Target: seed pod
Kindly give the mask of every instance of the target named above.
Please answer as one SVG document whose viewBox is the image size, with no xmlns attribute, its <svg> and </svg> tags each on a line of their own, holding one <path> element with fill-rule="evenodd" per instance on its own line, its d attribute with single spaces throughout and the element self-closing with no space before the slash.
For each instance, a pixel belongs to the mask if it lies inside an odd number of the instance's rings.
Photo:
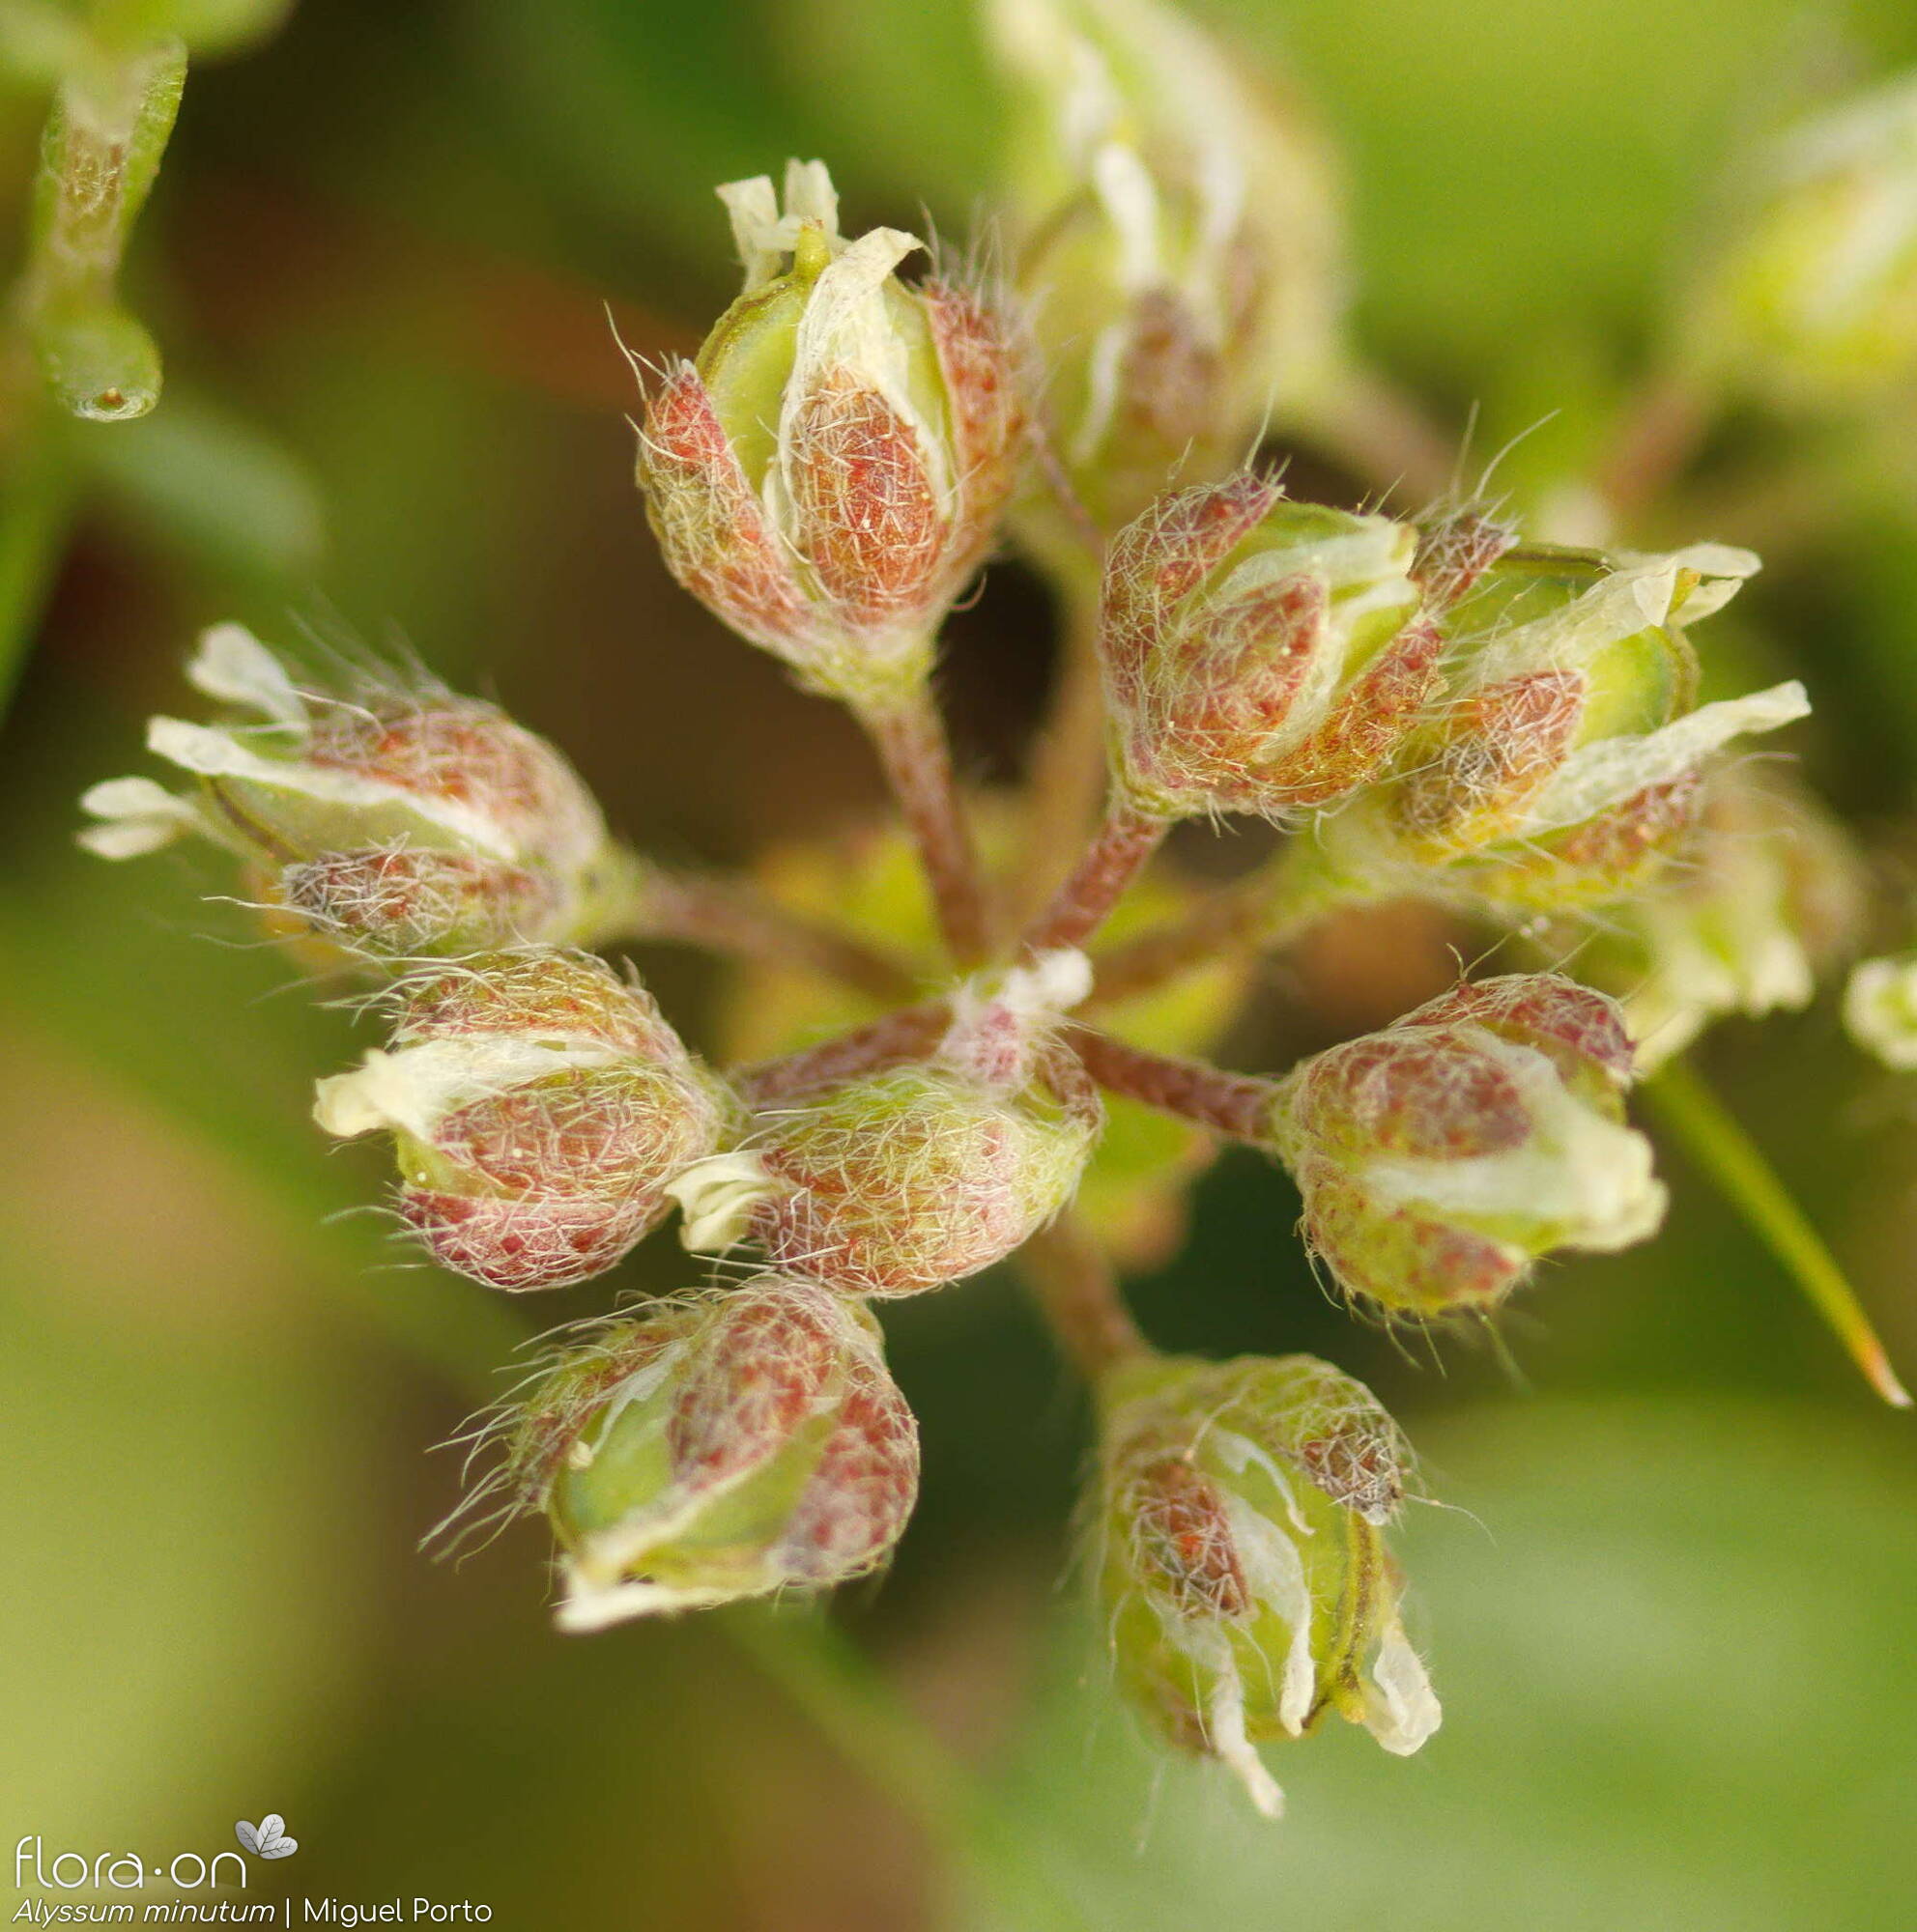
<svg viewBox="0 0 1917 1932">
<path fill-rule="evenodd" d="M 1272 1118 L 1273 1146 L 1301 1188 L 1305 1237 L 1343 1293 L 1389 1320 L 1487 1312 L 1501 1304 L 1545 1252 L 1560 1246 L 1609 1253 L 1650 1236 L 1661 1222 L 1667 1195 L 1652 1174 L 1650 1143 L 1624 1124 L 1623 1095 L 1632 1078 L 1633 1055 L 1620 1011 L 1608 997 L 1553 975 L 1522 975 L 1461 985 L 1388 1028 L 1308 1059 L 1280 1084 Z"/>
<path fill-rule="evenodd" d="M 556 1614 L 560 1630 L 586 1633 L 637 1616 L 701 1607 L 788 1589 L 824 1589 L 882 1565 L 910 1517 L 918 1483 L 917 1425 L 885 1367 L 878 1326 L 862 1308 L 808 1281 L 765 1273 L 731 1290 L 660 1303 L 639 1320 L 611 1322 L 586 1346 L 565 1350 L 496 1425 L 507 1448 L 502 1480 L 516 1511 L 544 1511 L 558 1539 L 563 1596 Z"/>
<path fill-rule="evenodd" d="M 1226 482 L 1168 494 L 1120 534 L 1108 552 L 1099 637 L 1112 724 L 1114 780 L 1140 811 L 1162 819 L 1228 810 L 1278 814 L 1330 802 L 1371 780 L 1390 757 L 1434 688 L 1440 635 L 1411 576 L 1418 534 L 1405 524 L 1286 500 L 1275 480 L 1245 472 Z"/>
<path fill-rule="evenodd" d="M 975 1273 L 1011 1254 L 1068 1203 L 1099 1134 L 1103 1116 L 1095 1089 L 1054 1034 L 1058 1012 L 1082 995 L 1089 983 L 1081 954 L 1064 953 L 1010 974 L 992 989 L 966 995 L 934 1056 L 869 1072 L 755 1116 L 742 1147 L 691 1167 L 671 1185 L 685 1211 L 684 1240 L 693 1251 L 721 1252 L 749 1237 L 777 1264 L 858 1296 L 893 1297 L 922 1293 Z"/>
<path fill-rule="evenodd" d="M 1696 706 L 1697 663 L 1685 627 L 1721 608 L 1759 564 L 1749 554 L 1708 544 L 1664 556 L 1639 558 L 1531 546 L 1510 552 L 1486 570 L 1445 619 L 1444 703 L 1402 742 L 1394 779 L 1324 825 L 1328 864 L 1386 890 L 1423 892 L 1494 907 L 1555 910 L 1610 902 L 1643 883 L 1694 820 L 1703 763 L 1735 736 L 1776 728 L 1809 711 L 1802 686 L 1794 681 L 1741 698 Z"/>
<path fill-rule="evenodd" d="M 1106 534 L 1140 514 L 1173 472 L 1207 481 L 1241 460 L 1274 408 L 1282 416 L 1322 382 L 1335 357 L 1343 290 L 1341 227 L 1330 170 L 1319 136 L 1298 100 L 1247 78 L 1243 62 L 1229 56 L 1180 14 L 1150 0 L 995 0 L 987 14 L 991 46 L 1015 95 L 1006 167 L 1017 289 L 1026 299 L 1043 371 L 1047 438 L 1081 506 Z"/>
<path fill-rule="evenodd" d="M 1796 128 L 1757 160 L 1736 203 L 1718 223 L 1724 243 L 1707 258 L 1679 321 L 1681 352 L 1708 380 L 1786 405 L 1814 408 L 1863 402 L 1895 389 L 1917 371 L 1917 74 L 1907 73 Z"/>
<path fill-rule="evenodd" d="M 309 931 L 349 951 L 398 958 L 587 936 L 597 898 L 620 864 L 592 797 L 558 752 L 489 705 L 419 681 L 409 687 L 362 674 L 336 693 L 298 688 L 284 666 L 240 626 L 226 623 L 206 632 L 187 669 L 194 686 L 243 715 L 212 727 L 160 717 L 150 723 L 149 749 L 200 779 L 196 794 L 174 795 L 148 779 L 118 779 L 91 788 L 81 805 L 102 822 L 80 835 L 82 844 L 104 858 L 133 858 L 193 832 L 242 855 L 263 898 Z"/>
<path fill-rule="evenodd" d="M 1162 1357 L 1121 1365 L 1100 1386 L 1101 1597 L 1121 1686 L 1169 1743 L 1224 1761 L 1267 1816 L 1279 1815 L 1282 1796 L 1254 1750 L 1256 1742 L 1306 1735 L 1330 1710 L 1365 1726 L 1388 1751 L 1415 1753 L 1441 1722 L 1440 1707 L 1400 1622 L 1401 1582 L 1383 1537 L 1405 1493 L 1410 1455 L 1396 1427 L 1364 1386 L 1308 1355 L 1213 1362 Z"/>
<path fill-rule="evenodd" d="M 328 1132 L 347 1136 L 383 1129 L 393 1133 L 400 1171 L 399 1212 L 442 1264 L 509 1293 L 547 1289 L 584 1280 L 609 1269 L 668 1212 L 667 1183 L 717 1145 L 728 1105 L 722 1088 L 693 1060 L 647 994 L 587 954 L 527 951 L 485 955 L 402 982 L 394 995 L 393 1048 L 370 1052 L 358 1070 L 321 1081 L 315 1118 Z"/>
<path fill-rule="evenodd" d="M 1747 762 L 1724 765 L 1707 773 L 1696 826 L 1641 895 L 1607 910 L 1598 922 L 1563 922 L 1544 939 L 1545 951 L 1574 959 L 1577 977 L 1614 993 L 1620 1003 L 1643 1074 L 1681 1051 L 1716 1019 L 1737 1013 L 1753 1017 L 1808 1005 L 1824 971 L 1852 952 L 1863 922 L 1866 888 L 1861 859 L 1842 827 L 1799 785 Z"/>
<path fill-rule="evenodd" d="M 677 581 L 739 634 L 784 660 L 806 686 L 863 705 L 884 703 L 928 675 L 934 630 L 986 555 L 1013 478 L 1022 418 L 1005 340 L 984 301 L 944 278 L 908 289 L 892 272 L 921 242 L 899 230 L 875 229 L 848 244 L 839 233 L 836 195 L 822 163 L 788 164 L 784 214 L 766 177 L 722 186 L 746 273 L 746 290 L 714 327 L 696 362 L 675 364 L 646 401 L 637 472 L 666 562 Z"/>
</svg>

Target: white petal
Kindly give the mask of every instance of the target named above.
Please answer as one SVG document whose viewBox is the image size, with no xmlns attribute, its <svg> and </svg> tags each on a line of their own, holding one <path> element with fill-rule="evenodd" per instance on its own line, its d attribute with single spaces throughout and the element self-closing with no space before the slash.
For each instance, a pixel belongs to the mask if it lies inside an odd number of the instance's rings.
<svg viewBox="0 0 1917 1932">
<path fill-rule="evenodd" d="M 1772 730 L 1808 715 L 1811 707 L 1804 686 L 1793 679 L 1747 696 L 1710 703 L 1646 735 L 1612 737 L 1585 747 L 1566 761 L 1534 798 L 1517 836 L 1531 837 L 1576 825 L 1651 786 L 1668 783 L 1697 769 L 1706 757 L 1738 736 Z"/>
<path fill-rule="evenodd" d="M 1244 1693 L 1235 1664 L 1229 1665 L 1218 1672 L 1216 1685 L 1206 1715 L 1208 1744 L 1212 1751 L 1239 1776 L 1257 1810 L 1266 1818 L 1276 1819 L 1283 1815 L 1283 1794 L 1260 1759 L 1245 1733 Z"/>
<path fill-rule="evenodd" d="M 1384 1633 L 1364 1692 L 1363 1725 L 1385 1749 L 1398 1755 L 1414 1754 L 1442 1723 L 1442 1711 L 1423 1664 L 1406 1637 L 1395 1616 Z"/>
<path fill-rule="evenodd" d="M 187 678 L 197 689 L 221 701 L 258 711 L 278 723 L 300 725 L 306 723 L 306 705 L 280 661 L 244 627 L 228 621 L 204 631 L 187 668 Z"/>
<path fill-rule="evenodd" d="M 615 1065 L 620 1056 L 601 1043 L 582 1041 L 560 1046 L 494 1034 L 408 1045 L 393 1051 L 370 1049 L 358 1068 L 317 1081 L 314 1119 L 323 1131 L 344 1138 L 390 1127 L 419 1140 L 431 1140 L 437 1122 L 452 1109 L 571 1067 Z"/>
<path fill-rule="evenodd" d="M 107 822 L 77 834 L 81 846 L 102 858 L 117 860 L 138 856 L 163 847 L 185 833 L 204 831 L 204 820 L 192 802 L 172 795 L 150 779 L 130 777 L 102 781 L 90 788 L 79 801 L 83 810 Z"/>
<path fill-rule="evenodd" d="M 775 1194 L 775 1183 L 757 1154 L 743 1149 L 710 1156 L 693 1163 L 666 1184 L 665 1190 L 682 1209 L 681 1244 L 691 1253 L 724 1253 L 746 1237 L 756 1207 Z"/>
<path fill-rule="evenodd" d="M 1869 959 L 1855 968 L 1847 984 L 1843 1005 L 1845 1024 L 1854 1040 L 1889 1066 L 1901 1070 L 1917 1068 L 1917 955 Z"/>
<path fill-rule="evenodd" d="M 777 275 L 784 256 L 790 245 L 781 227 L 777 198 L 770 177 L 760 176 L 719 185 L 716 191 L 730 214 L 735 248 L 745 271 L 748 292 Z"/>
</svg>

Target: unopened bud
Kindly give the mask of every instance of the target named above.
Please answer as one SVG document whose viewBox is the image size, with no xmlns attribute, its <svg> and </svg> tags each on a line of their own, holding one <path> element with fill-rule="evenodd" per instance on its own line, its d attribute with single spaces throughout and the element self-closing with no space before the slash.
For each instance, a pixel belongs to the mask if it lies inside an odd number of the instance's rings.
<svg viewBox="0 0 1917 1932">
<path fill-rule="evenodd" d="M 805 1280 L 765 1274 L 724 1292 L 664 1302 L 639 1320 L 610 1323 L 586 1345 L 563 1353 L 500 1422 L 508 1456 L 503 1477 L 517 1507 L 548 1515 L 560 1548 L 559 1629 L 587 1633 L 637 1616 L 702 1607 L 784 1590 L 827 1588 L 879 1567 L 902 1531 L 917 1494 L 917 1425 L 885 1366 L 878 1326 L 862 1308 Z"/>
<path fill-rule="evenodd" d="M 837 198 L 822 163 L 789 164 L 784 213 L 765 177 L 722 187 L 746 272 L 746 290 L 714 327 L 696 361 L 672 367 L 646 403 L 637 467 L 650 520 L 672 575 L 736 632 L 786 661 L 809 687 L 859 703 L 882 701 L 927 675 L 932 632 L 986 555 L 1012 482 L 1022 421 L 1009 354 L 988 309 L 973 293 L 940 279 L 909 289 L 893 272 L 921 243 L 909 234 L 878 228 L 848 243 L 838 231 Z"/>
<path fill-rule="evenodd" d="M 1286 500 L 1276 481 L 1248 473 L 1164 497 L 1114 540 L 1105 567 L 1101 637 L 1118 781 L 1140 810 L 1162 818 L 1236 810 L 1273 814 L 1331 802 L 1374 778 L 1395 751 L 1432 691 L 1441 639 L 1412 577 L 1417 532 L 1393 521 Z"/>
<path fill-rule="evenodd" d="M 670 1209 L 666 1184 L 684 1167 L 709 1153 L 719 1139 L 727 1103 L 718 1083 L 694 1061 L 647 994 L 587 954 L 528 951 L 485 955 L 402 982 L 394 995 L 393 1047 L 369 1053 L 358 1070 L 321 1081 L 315 1118 L 330 1134 L 393 1133 L 400 1171 L 399 1211 L 442 1264 L 510 1293 L 552 1288 L 590 1278 L 613 1266 Z"/>
<path fill-rule="evenodd" d="M 1015 1251 L 1069 1202 L 1098 1137 L 1103 1117 L 1096 1091 L 1054 1032 L 1060 1008 L 1081 998 L 1089 983 L 1081 956 L 1065 952 L 1006 976 L 998 986 L 962 993 L 952 1026 L 933 1057 L 869 1073 L 757 1116 L 742 1146 L 688 1169 L 671 1186 L 685 1211 L 685 1244 L 695 1251 L 720 1252 L 749 1237 L 778 1265 L 808 1274 L 844 1293 L 884 1298 L 918 1293 L 975 1274 Z"/>
<path fill-rule="evenodd" d="M 159 717 L 150 723 L 149 749 L 200 780 L 197 793 L 174 794 L 147 779 L 118 779 L 91 788 L 81 805 L 101 823 L 80 834 L 83 845 L 108 859 L 134 857 L 194 833 L 243 856 L 269 905 L 346 950 L 391 956 L 463 952 L 513 943 L 558 943 L 585 936 L 594 897 L 617 862 L 595 802 L 558 752 L 489 704 L 420 684 L 412 688 L 364 675 L 337 694 L 297 687 L 286 667 L 239 625 L 207 631 L 187 669 L 196 688 L 233 708 L 233 721 L 211 726 Z"/>
<path fill-rule="evenodd" d="M 1906 384 L 1917 370 L 1917 75 L 1907 74 L 1797 128 L 1761 158 L 1683 320 L 1685 351 L 1711 380 L 1789 404 L 1814 406 L 1861 401 Z"/>
<path fill-rule="evenodd" d="M 1776 728 L 1809 712 L 1803 686 L 1793 681 L 1743 697 L 1697 706 L 1697 663 L 1685 627 L 1720 609 L 1759 564 L 1749 553 L 1706 544 L 1664 556 L 1631 557 L 1534 547 L 1512 551 L 1488 568 L 1445 619 L 1444 701 L 1401 745 L 1395 779 L 1327 824 L 1327 844 L 1340 866 L 1399 887 L 1500 906 L 1555 910 L 1614 900 L 1644 882 L 1694 820 L 1704 763 L 1734 737 Z"/>
<path fill-rule="evenodd" d="M 1415 1753 L 1441 1722 L 1440 1707 L 1400 1622 L 1401 1582 L 1383 1537 L 1405 1493 L 1410 1456 L 1398 1429 L 1363 1385 L 1311 1356 L 1208 1361 L 1154 1357 L 1111 1372 L 1100 1391 L 1103 1611 L 1122 1686 L 1169 1742 L 1225 1762 L 1266 1815 L 1278 1816 L 1282 1796 L 1253 1748 L 1259 1742 L 1305 1735 L 1330 1711 L 1364 1725 L 1388 1751 Z"/>
<path fill-rule="evenodd" d="M 995 0 L 987 14 L 993 48 L 1018 98 L 1007 169 L 1017 277 L 1043 361 L 1049 439 L 1078 500 L 1106 533 L 1142 512 L 1174 469 L 1201 481 L 1241 461 L 1275 403 L 1280 412 L 1320 382 L 1331 361 L 1342 298 L 1340 223 L 1325 154 L 1298 102 L 1256 84 L 1237 61 L 1176 12 L 1148 0 Z"/>
<path fill-rule="evenodd" d="M 1558 976 L 1530 974 L 1461 985 L 1390 1026 L 1307 1060 L 1281 1083 L 1273 1117 L 1273 1147 L 1301 1188 L 1305 1237 L 1344 1294 L 1387 1317 L 1422 1318 L 1490 1310 L 1501 1304 L 1545 1252 L 1561 1246 L 1609 1253 L 1648 1237 L 1661 1224 L 1667 1194 L 1653 1176 L 1650 1143 L 1624 1123 L 1623 1097 L 1633 1075 L 1632 1046 L 1616 1002 Z"/>
</svg>

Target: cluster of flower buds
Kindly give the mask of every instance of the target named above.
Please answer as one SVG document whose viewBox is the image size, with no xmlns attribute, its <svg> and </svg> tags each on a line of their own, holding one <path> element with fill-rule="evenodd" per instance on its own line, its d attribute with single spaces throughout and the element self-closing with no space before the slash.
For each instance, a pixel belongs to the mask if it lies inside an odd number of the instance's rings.
<svg viewBox="0 0 1917 1932">
<path fill-rule="evenodd" d="M 593 956 L 544 949 L 480 955 L 406 979 L 388 996 L 395 1016 L 391 1048 L 369 1052 L 358 1069 L 321 1081 L 315 1118 L 327 1132 L 347 1137 L 383 1129 L 393 1135 L 400 1173 L 399 1212 L 442 1264 L 512 1293 L 559 1287 L 605 1272 L 668 1213 L 668 1183 L 717 1146 L 731 1104 L 720 1083 L 696 1063 L 647 994 Z"/>
<path fill-rule="evenodd" d="M 1707 381 L 1797 405 L 1857 402 L 1903 385 L 1917 372 L 1917 75 L 1907 74 L 1804 125 L 1769 151 L 1745 189 L 1743 213 L 1727 223 L 1728 244 L 1711 258 L 1684 316 L 1684 352 Z"/>
<path fill-rule="evenodd" d="M 1101 1384 L 1101 1588 L 1120 1683 L 1172 1744 L 1219 1759 L 1239 1776 L 1261 1811 L 1277 1816 L 1281 1794 L 1253 1748 L 1257 1741 L 1304 1736 L 1330 1710 L 1364 1725 L 1389 1752 L 1415 1753 L 1440 1724 L 1441 1709 L 1400 1622 L 1401 1583 L 1384 1538 L 1405 1493 L 1410 1457 L 1397 1428 L 1364 1386 L 1312 1356 L 1221 1362 L 1157 1356 L 1122 1364 Z"/>
<path fill-rule="evenodd" d="M 1261 90 L 1187 21 L 1152 0 L 993 0 L 987 17 L 994 51 L 1017 99 L 1008 156 L 1016 276 L 1046 376 L 1047 439 L 1083 510 L 1108 534 L 1139 513 L 1177 469 L 1198 480 L 1242 460 L 1264 420 L 1320 381 L 1331 359 L 1342 298 L 1341 237 L 1329 165 L 1297 102 Z"/>
<path fill-rule="evenodd" d="M 863 1308 L 806 1280 L 766 1273 L 727 1291 L 658 1303 L 639 1319 L 615 1321 L 561 1353 L 500 1417 L 506 1461 L 496 1481 L 505 1485 L 512 1513 L 544 1511 L 561 1547 L 559 1629 L 587 1633 L 636 1616 L 701 1607 L 785 1590 L 830 1587 L 880 1566 L 902 1531 L 916 1498 L 919 1465 L 916 1423 L 885 1365 L 878 1326 Z"/>
<path fill-rule="evenodd" d="M 971 291 L 942 278 L 909 289 L 893 272 L 922 243 L 903 232 L 878 228 L 848 243 L 839 235 L 837 198 L 822 163 L 790 164 L 783 213 L 767 177 L 721 187 L 746 273 L 745 290 L 709 334 L 696 361 L 671 367 L 648 398 L 640 434 L 638 475 L 666 562 L 679 582 L 737 633 L 785 661 L 807 686 L 862 707 L 882 706 L 929 674 L 934 630 L 987 553 L 1015 474 L 1023 415 L 1007 345 L 987 306 Z"/>
<path fill-rule="evenodd" d="M 1707 544 L 1667 555 L 1634 556 L 1530 546 L 1509 550 L 1480 574 L 1444 618 L 1443 700 L 1401 744 L 1394 776 L 1324 824 L 1325 860 L 1333 869 L 1399 891 L 1431 893 L 1498 907 L 1554 911 L 1615 900 L 1644 883 L 1695 818 L 1704 763 L 1732 739 L 1790 723 L 1810 709 L 1802 686 L 1794 681 L 1739 698 L 1697 705 L 1698 665 L 1685 628 L 1720 609 L 1759 565 L 1749 553 Z"/>
<path fill-rule="evenodd" d="M 1861 862 L 1841 829 L 1800 786 L 1750 764 L 1732 762 L 1708 773 L 1696 825 L 1643 894 L 1606 911 L 1598 923 L 1565 922 L 1551 943 L 1576 955 L 1580 977 L 1617 993 L 1636 1047 L 1639 1071 L 1646 1073 L 1688 1046 L 1712 1021 L 1734 1012 L 1753 1017 L 1808 1005 L 1822 972 L 1850 953 L 1860 929 L 1866 896 Z"/>
<path fill-rule="evenodd" d="M 1612 999 L 1555 975 L 1518 975 L 1460 985 L 1387 1028 L 1306 1060 L 1280 1083 L 1271 1111 L 1271 1144 L 1301 1188 L 1306 1240 L 1345 1295 L 1388 1319 L 1419 1319 L 1495 1310 L 1548 1250 L 1564 1247 L 1608 1253 L 1650 1236 L 1661 1223 L 1667 1196 L 1652 1173 L 1651 1145 L 1622 1120 L 1635 1061 L 1620 1010 Z"/>
<path fill-rule="evenodd" d="M 1109 549 L 1104 571 L 1100 639 L 1109 714 L 1115 786 L 1135 810 L 1164 819 L 1221 812 L 1283 813 L 1330 803 L 1377 777 L 1434 690 L 1441 635 L 1413 574 L 1418 535 L 1408 524 L 1288 500 L 1274 478 L 1245 474 L 1165 496 L 1121 532 Z"/>
<path fill-rule="evenodd" d="M 300 687 L 283 663 L 238 624 L 208 630 L 187 668 L 192 684 L 233 711 L 227 722 L 210 726 L 160 716 L 149 724 L 148 749 L 199 781 L 192 793 L 172 793 L 147 778 L 115 779 L 92 787 L 81 803 L 100 823 L 80 835 L 91 851 L 115 860 L 145 854 L 190 833 L 242 856 L 252 889 L 289 927 L 357 955 L 405 958 L 525 943 L 567 944 L 588 935 L 598 903 L 622 865 L 591 795 L 558 752 L 486 702 L 455 696 L 422 678 L 408 683 L 358 672 L 337 693 Z"/>
<path fill-rule="evenodd" d="M 1096 1090 L 1058 1037 L 1058 1020 L 1090 987 L 1083 955 L 1062 951 L 960 991 L 950 1026 L 930 1059 L 914 1058 L 759 1107 L 738 1147 L 689 1167 L 670 1184 L 684 1210 L 683 1239 L 693 1251 L 723 1252 L 750 1238 L 775 1266 L 806 1274 L 848 1294 L 888 1298 L 919 1293 L 975 1274 L 1012 1253 L 1068 1204 L 1098 1138 L 1103 1116 Z"/>
</svg>

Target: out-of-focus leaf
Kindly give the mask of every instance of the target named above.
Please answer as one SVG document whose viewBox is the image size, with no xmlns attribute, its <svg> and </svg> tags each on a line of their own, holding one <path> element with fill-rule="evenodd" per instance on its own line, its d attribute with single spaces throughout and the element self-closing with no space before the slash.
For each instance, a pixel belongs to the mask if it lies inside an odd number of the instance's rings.
<svg viewBox="0 0 1917 1932">
<path fill-rule="evenodd" d="M 268 433 L 206 395 L 174 389 L 165 409 L 111 437 L 89 438 L 80 450 L 89 468 L 119 506 L 168 545 L 207 568 L 257 583 L 302 588 L 319 562 L 324 543 L 324 522 L 319 491 L 300 461 Z"/>
</svg>

